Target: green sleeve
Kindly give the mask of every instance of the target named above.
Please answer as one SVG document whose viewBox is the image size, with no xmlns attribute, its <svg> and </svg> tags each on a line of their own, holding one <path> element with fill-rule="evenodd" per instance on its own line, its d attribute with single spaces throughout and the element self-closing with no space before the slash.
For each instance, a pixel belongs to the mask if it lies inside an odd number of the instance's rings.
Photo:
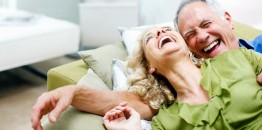
<svg viewBox="0 0 262 130">
<path fill-rule="evenodd" d="M 162 109 L 160 109 L 159 113 L 155 116 L 153 117 L 151 125 L 153 130 L 192 130 L 193 128 L 193 126 L 189 124 L 184 120 L 172 111 L 166 111 Z M 173 109 L 167 109 L 170 110 L 175 110 Z"/>
<path fill-rule="evenodd" d="M 255 50 L 251 50 L 245 49 L 244 53 L 252 66 L 256 74 L 259 75 L 262 71 L 262 54 L 254 51 Z"/>
<path fill-rule="evenodd" d="M 157 116 L 153 117 L 151 125 L 152 126 L 152 130 L 164 130 L 163 126 L 162 128 L 161 125 L 161 124 L 157 117 L 155 117 Z"/>
</svg>

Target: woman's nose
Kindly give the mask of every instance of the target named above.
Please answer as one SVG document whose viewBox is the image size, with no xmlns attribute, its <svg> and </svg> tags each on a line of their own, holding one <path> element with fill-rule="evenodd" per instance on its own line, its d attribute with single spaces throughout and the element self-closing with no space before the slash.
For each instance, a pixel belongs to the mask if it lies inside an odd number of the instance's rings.
<svg viewBox="0 0 262 130">
<path fill-rule="evenodd" d="M 159 35 L 166 32 L 167 31 L 160 29 L 162 30 L 158 30 L 157 35 L 157 36 L 161 36 Z"/>
</svg>

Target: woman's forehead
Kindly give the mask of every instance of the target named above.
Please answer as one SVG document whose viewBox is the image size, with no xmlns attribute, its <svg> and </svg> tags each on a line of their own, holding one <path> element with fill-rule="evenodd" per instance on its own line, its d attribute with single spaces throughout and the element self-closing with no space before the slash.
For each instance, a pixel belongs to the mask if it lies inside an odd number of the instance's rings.
<svg viewBox="0 0 262 130">
<path fill-rule="evenodd" d="M 161 27 L 153 27 L 146 31 L 145 35 L 144 36 L 144 37 L 148 36 L 148 35 L 153 33 L 161 29 L 162 30 L 167 30 L 165 29 L 171 30 L 175 30 L 171 27 L 167 26 L 163 26 Z"/>
</svg>

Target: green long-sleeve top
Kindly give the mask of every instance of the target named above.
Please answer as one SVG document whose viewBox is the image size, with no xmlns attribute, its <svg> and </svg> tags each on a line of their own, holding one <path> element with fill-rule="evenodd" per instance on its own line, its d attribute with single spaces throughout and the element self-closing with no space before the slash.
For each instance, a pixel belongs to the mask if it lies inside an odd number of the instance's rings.
<svg viewBox="0 0 262 130">
<path fill-rule="evenodd" d="M 206 61 L 201 67 L 201 75 L 202 73 L 201 85 L 209 92 L 210 101 L 207 103 L 199 105 L 191 105 L 178 100 L 169 106 L 163 105 L 158 114 L 152 120 L 152 129 L 177 130 L 223 130 L 248 129 L 257 130 L 262 129 L 262 87 L 256 82 L 257 75 L 261 73 L 262 69 L 262 55 L 256 52 L 242 48 L 236 50 L 228 51 L 214 58 L 206 60 Z"/>
</svg>

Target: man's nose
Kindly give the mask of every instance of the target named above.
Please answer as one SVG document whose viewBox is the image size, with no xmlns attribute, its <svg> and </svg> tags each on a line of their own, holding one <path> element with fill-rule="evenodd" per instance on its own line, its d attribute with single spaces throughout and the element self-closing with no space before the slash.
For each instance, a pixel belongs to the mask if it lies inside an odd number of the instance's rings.
<svg viewBox="0 0 262 130">
<path fill-rule="evenodd" d="M 209 36 L 209 33 L 204 29 L 198 28 L 197 31 L 197 42 L 200 42 L 201 43 L 206 41 Z"/>
</svg>

